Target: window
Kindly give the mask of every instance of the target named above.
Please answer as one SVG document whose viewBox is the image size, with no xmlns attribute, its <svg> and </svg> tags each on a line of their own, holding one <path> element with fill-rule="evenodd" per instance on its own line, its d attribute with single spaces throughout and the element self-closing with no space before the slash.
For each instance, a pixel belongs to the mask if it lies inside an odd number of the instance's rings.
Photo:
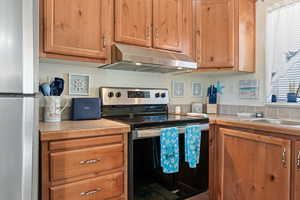
<svg viewBox="0 0 300 200">
<path fill-rule="evenodd" d="M 267 71 L 268 95 L 269 102 L 272 94 L 277 96 L 278 101 L 287 101 L 287 93 L 291 92 L 296 93 L 300 83 L 300 12 L 300 0 L 282 2 L 269 9 L 267 15 L 266 38 L 266 61 Z"/>
</svg>

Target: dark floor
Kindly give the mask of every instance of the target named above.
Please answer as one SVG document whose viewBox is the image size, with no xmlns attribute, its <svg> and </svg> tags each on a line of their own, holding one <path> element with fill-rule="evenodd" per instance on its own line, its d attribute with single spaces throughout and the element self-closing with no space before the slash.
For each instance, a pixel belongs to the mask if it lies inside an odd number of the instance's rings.
<svg viewBox="0 0 300 200">
<path fill-rule="evenodd" d="M 149 185 L 145 185 L 137 188 L 137 190 L 135 194 L 135 199 L 138 200 L 177 200 L 178 198 L 178 196 L 165 188 L 161 185 L 157 183 L 153 183 Z"/>
</svg>

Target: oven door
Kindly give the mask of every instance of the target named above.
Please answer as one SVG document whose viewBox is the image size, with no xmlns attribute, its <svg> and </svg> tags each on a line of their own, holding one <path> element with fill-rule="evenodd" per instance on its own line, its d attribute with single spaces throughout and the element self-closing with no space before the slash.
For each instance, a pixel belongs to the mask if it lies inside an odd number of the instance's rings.
<svg viewBox="0 0 300 200">
<path fill-rule="evenodd" d="M 200 124 L 203 132 L 202 137 L 200 165 L 195 169 L 190 169 L 184 161 L 184 134 L 185 126 L 176 126 L 179 130 L 181 162 L 180 163 L 180 173 L 169 175 L 163 174 L 159 163 L 155 165 L 153 162 L 153 149 L 155 145 L 159 147 L 159 139 L 161 127 L 133 130 L 131 134 L 129 134 L 128 146 L 129 150 L 128 159 L 129 166 L 128 170 L 129 192 L 128 190 L 130 200 L 135 200 L 137 193 L 141 194 L 140 186 L 150 179 L 151 181 L 155 180 L 155 183 L 150 185 L 148 188 L 155 187 L 156 189 L 159 185 L 164 186 L 165 190 L 156 192 L 156 193 L 170 191 L 170 195 L 174 194 L 182 189 L 181 186 L 190 186 L 198 189 L 194 191 L 189 191 L 175 199 L 178 200 L 187 198 L 207 190 L 208 184 L 208 134 L 209 124 Z M 151 193 L 148 191 L 141 191 L 145 193 Z M 198 183 L 194 183 L 197 178 Z M 195 124 L 185 124 L 188 125 L 197 125 Z M 147 178 L 143 176 L 147 174 Z M 158 156 L 160 155 L 158 151 Z M 148 177 L 152 175 L 152 177 Z"/>
</svg>

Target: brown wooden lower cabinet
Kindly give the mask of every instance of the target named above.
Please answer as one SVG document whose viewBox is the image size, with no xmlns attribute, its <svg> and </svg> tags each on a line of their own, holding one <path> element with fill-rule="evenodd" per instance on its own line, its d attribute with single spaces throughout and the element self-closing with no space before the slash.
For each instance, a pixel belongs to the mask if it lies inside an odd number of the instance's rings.
<svg viewBox="0 0 300 200">
<path fill-rule="evenodd" d="M 247 130 L 238 128 L 218 125 L 211 125 L 210 150 L 210 164 L 211 168 L 210 177 L 210 200 L 300 200 L 300 162 L 300 142 L 296 142 L 295 138 L 274 133 L 258 132 L 251 129 Z"/>
<path fill-rule="evenodd" d="M 123 200 L 127 200 L 127 134 L 121 134 L 108 135 L 97 137 L 91 137 L 78 139 L 43 141 L 41 145 L 41 200 Z"/>
<path fill-rule="evenodd" d="M 221 191 L 219 199 L 224 200 L 243 199 L 264 200 L 268 199 L 277 200 L 288 200 L 290 196 L 290 174 L 291 170 L 290 161 L 290 155 L 291 143 L 289 140 L 253 134 L 245 132 L 221 128 L 219 131 L 220 135 L 220 155 L 219 166 L 221 167 L 220 176 L 220 191 Z"/>
<path fill-rule="evenodd" d="M 300 199 L 300 140 L 298 141 L 296 141 L 295 145 L 295 149 L 294 153 L 295 157 L 295 161 L 293 162 L 295 167 L 294 170 L 294 176 L 295 184 L 294 182 L 295 186 L 294 189 L 295 193 L 294 191 L 295 197 L 294 195 L 294 200 L 296 200 Z"/>
</svg>

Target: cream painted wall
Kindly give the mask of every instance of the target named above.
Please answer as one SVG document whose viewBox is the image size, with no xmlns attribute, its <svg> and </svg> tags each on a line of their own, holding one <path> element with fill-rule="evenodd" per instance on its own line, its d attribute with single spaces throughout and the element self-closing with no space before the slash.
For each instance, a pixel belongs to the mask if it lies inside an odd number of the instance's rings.
<svg viewBox="0 0 300 200">
<path fill-rule="evenodd" d="M 215 74 L 209 73 L 208 75 L 211 82 L 215 82 L 216 80 L 220 80 L 225 87 L 224 91 L 224 95 L 221 96 L 220 101 L 221 104 L 225 104 L 248 105 L 264 105 L 266 99 L 265 96 L 265 36 L 266 14 L 266 9 L 273 4 L 280 0 L 270 0 L 264 1 L 258 0 L 256 8 L 256 68 L 256 73 L 249 73 L 251 74 L 243 73 L 213 73 Z M 255 100 L 243 100 L 239 99 L 239 91 L 238 86 L 239 80 L 247 80 L 249 79 L 256 79 L 260 80 L 260 92 L 259 99 Z"/>
<path fill-rule="evenodd" d="M 61 64 L 40 62 L 40 83 L 46 82 L 48 80 L 54 77 L 63 77 L 66 81 L 66 85 L 64 95 L 68 96 L 68 73 L 89 74 L 91 77 L 91 85 L 90 96 L 94 97 L 99 96 L 99 87 L 109 86 L 118 87 L 133 87 L 156 88 L 168 88 L 171 93 L 171 86 L 172 80 L 183 80 L 185 83 L 185 98 L 173 98 L 171 95 L 170 102 L 172 104 L 189 104 L 192 102 L 200 102 L 203 100 L 200 98 L 196 98 L 192 97 L 192 82 L 197 81 L 203 83 L 203 89 L 207 87 L 206 84 L 208 81 L 207 77 L 197 74 L 186 74 L 176 75 L 166 74 L 152 73 L 130 72 L 126 71 L 106 70 L 102 70 L 97 68 L 84 65 L 81 66 L 72 64 Z M 43 105 L 43 102 L 40 103 Z"/>
</svg>

